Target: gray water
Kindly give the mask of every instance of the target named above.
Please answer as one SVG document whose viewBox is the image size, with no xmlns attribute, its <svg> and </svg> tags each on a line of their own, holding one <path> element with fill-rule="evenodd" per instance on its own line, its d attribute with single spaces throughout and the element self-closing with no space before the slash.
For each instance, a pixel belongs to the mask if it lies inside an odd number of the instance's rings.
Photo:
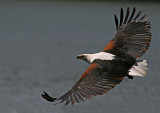
<svg viewBox="0 0 160 113">
<path fill-rule="evenodd" d="M 41 93 L 44 91 L 48 92 L 52 96 L 57 97 L 63 94 L 71 88 L 72 86 L 78 79 L 89 65 L 82 61 L 76 59 L 76 55 L 84 53 L 94 53 L 102 50 L 109 41 L 113 38 L 115 31 L 115 27 L 113 17 L 114 13 L 118 14 L 121 6 L 127 8 L 128 4 L 102 2 L 0 2 L 0 79 L 0 113 L 160 113 L 160 77 L 159 72 L 160 60 L 159 43 L 160 39 L 159 35 L 160 31 L 160 4 L 130 4 L 131 7 L 136 6 L 138 10 L 142 10 L 151 17 L 152 30 L 153 38 L 151 46 L 145 55 L 141 59 L 148 59 L 148 75 L 144 78 L 135 78 L 130 81 L 127 77 L 123 82 L 108 93 L 102 96 L 98 96 L 76 105 L 72 106 L 64 106 L 64 104 L 55 105 L 52 103 L 48 102 L 41 98 Z"/>
</svg>

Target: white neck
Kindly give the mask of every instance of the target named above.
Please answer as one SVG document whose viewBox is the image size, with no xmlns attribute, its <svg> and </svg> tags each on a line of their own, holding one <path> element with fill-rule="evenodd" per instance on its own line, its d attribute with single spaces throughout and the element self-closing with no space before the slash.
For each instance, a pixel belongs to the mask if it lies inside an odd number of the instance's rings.
<svg viewBox="0 0 160 113">
<path fill-rule="evenodd" d="M 100 53 L 88 54 L 82 54 L 86 56 L 85 62 L 86 60 L 88 63 L 92 63 L 95 59 L 106 60 L 113 60 L 115 56 L 115 55 L 109 53 L 103 52 L 98 52 Z"/>
</svg>

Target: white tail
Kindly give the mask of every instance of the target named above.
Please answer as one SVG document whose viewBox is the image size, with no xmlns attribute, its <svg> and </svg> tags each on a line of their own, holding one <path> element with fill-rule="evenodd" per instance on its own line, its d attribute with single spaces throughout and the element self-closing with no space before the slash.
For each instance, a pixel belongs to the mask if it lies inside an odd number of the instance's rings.
<svg viewBox="0 0 160 113">
<path fill-rule="evenodd" d="M 136 62 L 131 68 L 129 71 L 129 75 L 132 76 L 137 76 L 144 77 L 146 75 L 147 71 L 147 61 L 145 60 L 140 60 L 136 61 Z"/>
</svg>

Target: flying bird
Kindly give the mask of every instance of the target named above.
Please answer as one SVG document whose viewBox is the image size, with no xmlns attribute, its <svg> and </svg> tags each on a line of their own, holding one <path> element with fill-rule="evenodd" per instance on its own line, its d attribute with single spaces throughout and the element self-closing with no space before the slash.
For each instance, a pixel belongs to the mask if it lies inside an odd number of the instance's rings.
<svg viewBox="0 0 160 113">
<path fill-rule="evenodd" d="M 150 45 L 151 39 L 151 30 L 150 32 L 151 27 L 150 22 L 150 18 L 146 18 L 146 15 L 141 16 L 142 11 L 140 11 L 136 14 L 136 10 L 135 6 L 131 12 L 129 6 L 126 11 L 125 16 L 124 15 L 123 9 L 121 8 L 120 12 L 120 16 L 119 21 L 116 15 L 114 15 L 116 28 L 116 32 L 114 37 L 102 51 L 97 53 L 91 54 L 82 54 L 77 56 L 77 59 L 80 59 L 85 61 L 90 64 L 90 65 L 83 74 L 73 87 L 66 93 L 58 98 L 54 98 L 50 96 L 45 92 L 41 96 L 48 101 L 60 103 L 65 102 L 65 105 L 79 103 L 83 101 L 94 96 L 101 95 L 105 94 L 113 88 L 122 81 L 126 77 L 130 78 L 128 79 L 133 79 L 134 76 L 144 77 L 146 75 L 147 67 L 147 61 L 145 60 L 136 60 L 140 57 L 145 53 Z"/>
</svg>

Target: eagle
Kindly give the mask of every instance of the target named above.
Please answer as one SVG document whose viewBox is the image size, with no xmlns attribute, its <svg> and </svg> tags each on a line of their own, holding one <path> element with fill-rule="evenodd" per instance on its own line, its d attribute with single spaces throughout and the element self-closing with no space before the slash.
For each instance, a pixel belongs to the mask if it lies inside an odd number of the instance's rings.
<svg viewBox="0 0 160 113">
<path fill-rule="evenodd" d="M 115 22 L 116 28 L 116 32 L 114 37 L 102 51 L 97 53 L 91 54 L 82 54 L 77 56 L 77 59 L 80 59 L 85 61 L 90 64 L 90 65 L 71 89 L 66 93 L 58 98 L 54 98 L 45 92 L 43 92 L 42 97 L 48 101 L 52 102 L 56 102 L 56 104 L 60 103 L 65 102 L 65 105 L 79 103 L 89 98 L 107 93 L 109 91 L 122 81 L 123 81 L 125 77 L 127 77 L 132 80 L 134 76 L 144 77 L 146 75 L 147 69 L 147 61 L 145 60 L 139 60 L 138 58 L 142 56 L 148 49 L 150 45 L 151 41 L 151 33 L 150 28 L 151 30 L 150 18 L 146 18 L 146 14 L 142 15 L 141 17 L 142 11 L 139 11 L 136 15 L 136 8 L 134 7 L 131 12 L 129 7 L 128 6 L 124 17 L 124 13 L 122 7 L 120 11 L 120 16 L 119 21 L 116 15 L 114 15 Z"/>
</svg>

